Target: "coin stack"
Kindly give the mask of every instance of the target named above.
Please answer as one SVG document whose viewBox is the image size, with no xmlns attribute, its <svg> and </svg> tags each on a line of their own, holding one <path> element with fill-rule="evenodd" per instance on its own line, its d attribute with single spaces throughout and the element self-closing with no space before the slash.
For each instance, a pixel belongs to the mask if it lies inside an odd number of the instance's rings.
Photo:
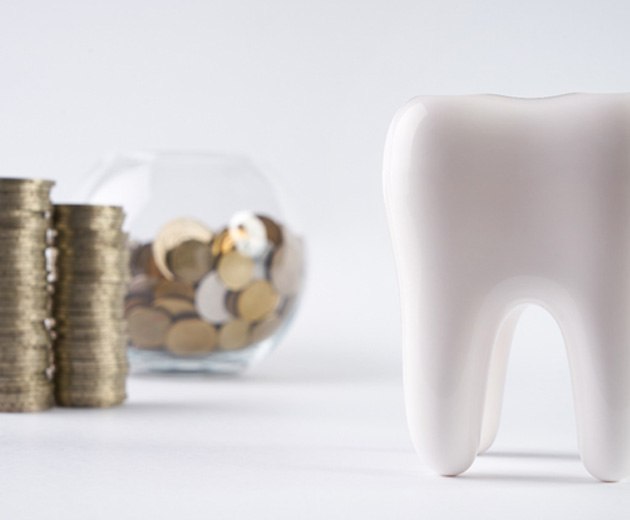
<svg viewBox="0 0 630 520">
<path fill-rule="evenodd" d="M 186 218 L 175 219 L 163 226 L 153 242 L 135 245 L 131 257 L 132 278 L 126 301 L 126 309 L 131 344 L 138 349 L 160 351 L 179 357 L 202 356 L 236 351 L 258 344 L 274 335 L 292 313 L 302 281 L 303 263 L 302 241 L 273 219 L 248 212 L 238 212 L 230 221 L 229 225 L 215 234 L 204 223 Z"/>
<path fill-rule="evenodd" d="M 129 258 L 126 235 L 122 230 L 124 215 L 122 208 L 114 206 L 72 205 L 54 205 L 54 223 L 56 234 L 56 268 L 57 278 L 53 309 L 55 324 L 55 395 L 57 404 L 63 406 L 94 407 L 107 407 L 122 403 L 126 397 L 125 383 L 128 371 L 124 310 L 124 298 L 128 276 Z"/>
<path fill-rule="evenodd" d="M 0 303 L 0 412 L 25 412 L 43 410 L 51 407 L 53 403 L 51 340 L 49 329 L 50 321 L 50 288 L 48 281 L 47 245 L 50 227 L 50 191 L 54 183 L 50 181 L 21 179 L 0 179 L 0 286 L 3 297 Z"/>
</svg>

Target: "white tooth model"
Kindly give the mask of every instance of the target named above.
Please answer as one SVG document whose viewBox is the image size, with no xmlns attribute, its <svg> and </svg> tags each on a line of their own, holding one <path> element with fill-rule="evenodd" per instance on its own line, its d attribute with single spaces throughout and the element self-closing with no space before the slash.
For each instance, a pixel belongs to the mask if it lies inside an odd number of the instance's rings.
<svg viewBox="0 0 630 520">
<path fill-rule="evenodd" d="M 410 433 L 417 451 L 438 474 L 456 476 L 469 468 L 476 456 L 492 444 L 497 430 L 509 347 L 516 322 L 525 304 L 534 303 L 546 308 L 561 327 L 568 353 L 577 419 L 580 455 L 587 470 L 599 480 L 614 481 L 630 476 L 630 95 L 617 94 L 603 95 L 574 94 L 540 99 L 521 99 L 490 95 L 414 98 L 395 115 L 387 140 L 384 165 L 385 198 L 397 264 L 402 304 L 405 397 Z"/>
</svg>

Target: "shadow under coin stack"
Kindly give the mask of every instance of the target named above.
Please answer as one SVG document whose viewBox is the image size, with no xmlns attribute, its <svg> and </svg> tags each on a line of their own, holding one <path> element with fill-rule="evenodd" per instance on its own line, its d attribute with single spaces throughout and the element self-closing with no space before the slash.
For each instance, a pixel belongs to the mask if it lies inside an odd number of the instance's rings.
<svg viewBox="0 0 630 520">
<path fill-rule="evenodd" d="M 51 407 L 53 403 L 51 339 L 49 330 L 50 322 L 50 290 L 48 276 L 47 250 L 50 226 L 50 191 L 54 183 L 50 181 L 18 179 L 0 179 L 0 286 L 2 293 L 0 304 L 0 412 L 21 412 L 40 411 Z"/>
<path fill-rule="evenodd" d="M 61 406 L 106 407 L 122 403 L 126 397 L 126 378 L 128 371 L 124 310 L 124 299 L 128 277 L 128 254 L 126 234 L 122 230 L 124 215 L 123 208 L 112 206 L 72 205 L 54 205 L 57 256 L 56 263 L 57 281 L 53 307 L 56 337 L 54 346 L 55 362 L 55 391 L 57 404 Z"/>
</svg>

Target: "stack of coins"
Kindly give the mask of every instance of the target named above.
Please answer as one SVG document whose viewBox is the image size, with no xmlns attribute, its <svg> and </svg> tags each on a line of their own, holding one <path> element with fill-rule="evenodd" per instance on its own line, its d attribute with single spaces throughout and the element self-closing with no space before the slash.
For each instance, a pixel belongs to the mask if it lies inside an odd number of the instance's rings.
<svg viewBox="0 0 630 520">
<path fill-rule="evenodd" d="M 186 218 L 176 219 L 166 224 L 151 243 L 136 244 L 132 250 L 131 261 L 132 279 L 126 301 L 126 309 L 131 345 L 139 349 L 160 351 L 179 357 L 201 356 L 236 351 L 258 344 L 274 335 L 291 315 L 301 286 L 303 271 L 302 241 L 273 219 L 248 212 L 238 212 L 230 221 L 228 226 L 216 233 L 200 222 Z"/>
<path fill-rule="evenodd" d="M 50 191 L 54 183 L 50 181 L 19 179 L 0 179 L 0 286 L 3 298 L 0 302 L 0 412 L 23 412 L 45 410 L 53 405 L 51 338 L 49 330 L 50 320 L 50 306 L 49 265 L 47 261 L 47 248 L 50 226 Z"/>
<path fill-rule="evenodd" d="M 55 395 L 57 403 L 62 406 L 97 407 L 113 406 L 122 403 L 126 397 L 125 387 L 128 370 L 124 313 L 124 295 L 129 278 L 128 273 L 129 258 L 126 235 L 122 230 L 124 215 L 122 208 L 114 206 L 68 205 L 54 205 L 54 223 L 56 234 L 56 269 L 57 279 L 54 297 L 53 313 L 55 322 Z"/>
</svg>

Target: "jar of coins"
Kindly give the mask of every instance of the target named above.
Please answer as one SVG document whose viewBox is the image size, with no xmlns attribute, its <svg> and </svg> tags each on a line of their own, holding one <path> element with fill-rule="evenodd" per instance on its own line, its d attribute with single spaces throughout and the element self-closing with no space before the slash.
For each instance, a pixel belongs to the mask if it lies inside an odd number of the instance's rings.
<svg viewBox="0 0 630 520">
<path fill-rule="evenodd" d="M 130 278 L 125 304 L 129 341 L 129 357 L 133 371 L 183 371 L 238 372 L 266 356 L 279 342 L 295 314 L 303 285 L 304 269 L 304 242 L 274 185 L 247 158 L 199 153 L 156 153 L 143 152 L 118 155 L 104 161 L 88 183 L 85 196 L 90 203 L 122 205 L 127 215 L 127 231 L 130 237 Z"/>
</svg>

